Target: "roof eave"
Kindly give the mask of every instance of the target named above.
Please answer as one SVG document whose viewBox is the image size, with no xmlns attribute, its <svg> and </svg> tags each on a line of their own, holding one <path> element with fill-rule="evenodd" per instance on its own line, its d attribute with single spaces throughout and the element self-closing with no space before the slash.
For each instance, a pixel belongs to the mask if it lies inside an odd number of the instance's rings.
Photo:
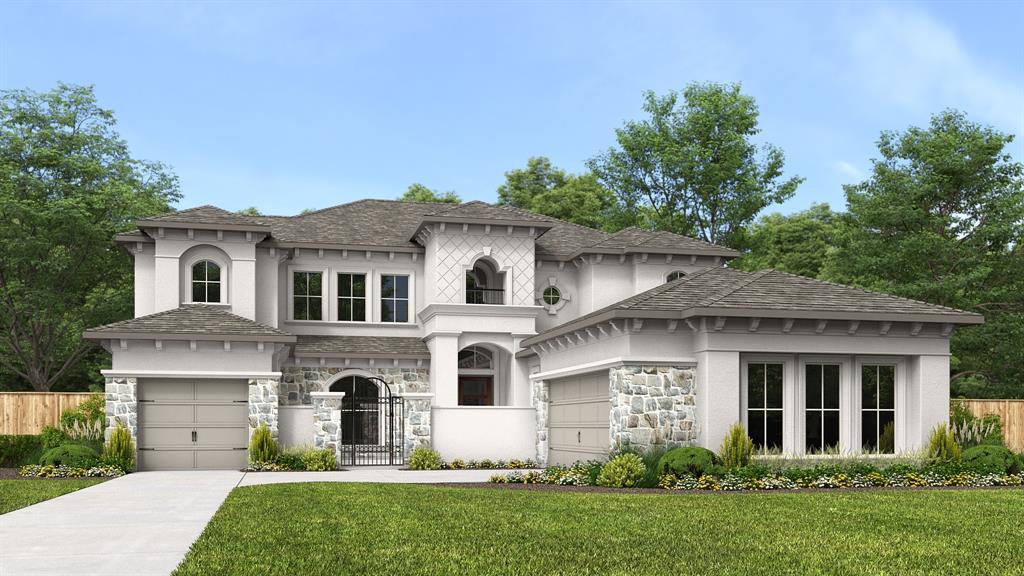
<svg viewBox="0 0 1024 576">
<path fill-rule="evenodd" d="M 303 358 L 373 358 L 402 359 L 430 359 L 430 353 L 414 354 L 379 353 L 359 352 L 329 352 L 307 351 L 293 351 L 292 356 Z"/>
<path fill-rule="evenodd" d="M 219 224 L 196 222 L 148 220 L 147 220 L 140 220 L 135 223 L 140 229 L 145 228 L 191 229 L 254 232 L 272 233 L 272 226 L 256 224 Z"/>
<path fill-rule="evenodd" d="M 399 246 L 387 245 L 368 245 L 312 242 L 302 242 L 284 241 L 271 238 L 260 243 L 260 247 L 295 248 L 324 249 L 339 250 L 386 252 L 419 253 L 425 252 L 423 247 L 416 245 L 403 245 Z"/>
<path fill-rule="evenodd" d="M 169 340 L 189 341 L 193 340 L 200 341 L 229 341 L 240 342 L 244 341 L 291 343 L 296 342 L 296 335 L 247 335 L 215 333 L 207 333 L 201 334 L 146 332 L 122 331 L 96 331 L 88 330 L 83 333 L 83 338 L 89 340 Z"/>
</svg>

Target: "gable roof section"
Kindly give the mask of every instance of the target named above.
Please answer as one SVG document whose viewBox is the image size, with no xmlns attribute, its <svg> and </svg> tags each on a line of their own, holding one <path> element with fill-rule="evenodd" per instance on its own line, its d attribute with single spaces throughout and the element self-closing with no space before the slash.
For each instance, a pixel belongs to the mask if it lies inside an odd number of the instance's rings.
<svg viewBox="0 0 1024 576">
<path fill-rule="evenodd" d="M 686 253 L 701 254 L 712 256 L 734 257 L 739 256 L 739 252 L 735 250 L 688 237 L 664 231 L 653 231 L 645 230 L 635 227 L 628 227 L 607 237 L 601 241 L 580 249 L 581 253 L 608 253 L 667 252 L 673 253 L 682 251 Z"/>
<path fill-rule="evenodd" d="M 296 337 L 286 332 L 236 315 L 217 307 L 198 304 L 188 304 L 178 308 L 92 328 L 85 331 L 84 335 L 86 339 L 100 340 L 109 339 L 147 339 L 151 338 L 203 340 L 222 339 L 227 336 L 235 340 L 244 341 L 294 342 Z"/>
<path fill-rule="evenodd" d="M 270 232 L 270 226 L 255 219 L 257 218 L 234 213 L 211 205 L 205 205 L 148 218 L 140 219 L 136 224 L 141 228 L 145 227 L 186 228 L 206 228 L 230 230 L 249 230 Z"/>
<path fill-rule="evenodd" d="M 595 324 L 618 318 L 657 318 L 680 319 L 701 316 L 721 316 L 934 322 L 961 324 L 980 324 L 984 318 L 978 314 L 890 295 L 817 280 L 769 269 L 751 273 L 723 267 L 712 267 L 656 287 L 546 331 L 523 342 L 527 346 Z"/>
<path fill-rule="evenodd" d="M 361 200 L 291 217 L 272 217 L 267 220 L 272 228 L 272 242 L 280 245 L 365 247 L 370 248 L 394 248 L 411 251 L 422 251 L 421 247 L 410 239 L 424 216 L 438 209 L 438 204 L 380 200 Z"/>
<path fill-rule="evenodd" d="M 294 349 L 294 357 L 349 357 L 400 358 L 430 358 L 430 353 L 425 343 L 418 337 L 345 336 L 344 336 L 299 336 Z"/>
</svg>

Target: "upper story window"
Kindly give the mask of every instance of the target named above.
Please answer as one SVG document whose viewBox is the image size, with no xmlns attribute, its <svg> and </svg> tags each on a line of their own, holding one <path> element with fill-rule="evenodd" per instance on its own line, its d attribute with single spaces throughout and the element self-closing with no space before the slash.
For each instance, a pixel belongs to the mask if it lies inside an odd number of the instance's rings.
<svg viewBox="0 0 1024 576">
<path fill-rule="evenodd" d="M 870 365 L 866 364 L 861 367 L 861 430 L 863 450 L 870 452 L 893 453 L 895 446 L 895 365 Z"/>
<path fill-rule="evenodd" d="M 221 303 L 221 269 L 219 265 L 209 260 L 202 260 L 192 265 L 192 297 L 191 301 L 195 303 Z"/>
<path fill-rule="evenodd" d="M 302 272 L 298 271 L 293 273 L 293 319 L 298 320 L 323 320 L 323 283 L 322 272 Z"/>
<path fill-rule="evenodd" d="M 666 282 L 671 282 L 677 280 L 686 276 L 686 273 L 682 271 L 673 271 L 668 274 L 666 278 Z"/>
<path fill-rule="evenodd" d="M 366 275 L 353 273 L 338 273 L 338 321 L 366 321 Z"/>
<path fill-rule="evenodd" d="M 388 275 L 381 275 L 381 322 L 391 322 L 404 323 L 409 321 L 409 275 Z"/>
<path fill-rule="evenodd" d="M 473 304 L 504 304 L 504 292 L 503 288 L 504 274 L 499 272 L 488 262 L 484 260 L 478 260 L 471 269 L 466 271 L 466 303 Z"/>
<path fill-rule="evenodd" d="M 549 286 L 543 290 L 542 298 L 544 303 L 549 306 L 556 306 L 562 299 L 561 291 L 556 286 Z"/>
</svg>

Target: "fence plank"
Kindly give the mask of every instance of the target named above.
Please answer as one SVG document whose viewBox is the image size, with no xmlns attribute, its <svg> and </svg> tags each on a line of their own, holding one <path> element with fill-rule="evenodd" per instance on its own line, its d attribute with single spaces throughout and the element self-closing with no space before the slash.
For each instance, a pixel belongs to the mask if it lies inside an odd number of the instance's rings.
<svg viewBox="0 0 1024 576">
<path fill-rule="evenodd" d="M 998 414 L 1002 422 L 1004 441 L 1007 447 L 1016 452 L 1024 452 L 1024 400 L 959 400 L 973 414 L 979 418 L 987 414 Z"/>
<path fill-rule="evenodd" d="M 19 434 L 38 434 L 47 425 L 57 426 L 62 411 L 79 405 L 90 397 L 91 393 L 17 392 L 0 392 L 0 435 Z"/>
</svg>

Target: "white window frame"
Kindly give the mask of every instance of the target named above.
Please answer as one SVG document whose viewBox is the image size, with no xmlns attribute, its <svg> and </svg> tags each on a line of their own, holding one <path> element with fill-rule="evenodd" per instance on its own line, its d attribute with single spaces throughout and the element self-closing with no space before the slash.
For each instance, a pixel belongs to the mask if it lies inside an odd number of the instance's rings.
<svg viewBox="0 0 1024 576">
<path fill-rule="evenodd" d="M 681 270 L 672 270 L 666 273 L 664 278 L 666 283 L 672 281 L 674 281 L 669 279 L 669 277 L 674 274 L 680 274 L 682 278 L 688 275 L 687 271 Z"/>
<path fill-rule="evenodd" d="M 847 356 L 809 355 L 800 355 L 796 377 L 796 387 L 795 394 L 800 415 L 795 420 L 797 444 L 795 452 L 801 454 L 807 454 L 806 427 L 806 414 L 807 410 L 806 393 L 806 366 L 839 365 L 839 453 L 847 453 L 851 450 L 850 431 L 851 412 L 848 408 L 851 404 L 850 399 L 852 378 L 850 373 L 851 359 Z"/>
<path fill-rule="evenodd" d="M 478 376 L 490 376 L 493 388 L 492 393 L 492 404 L 489 406 L 500 406 L 500 394 L 501 390 L 499 380 L 499 376 L 498 363 L 501 356 L 500 351 L 491 347 L 480 344 L 471 344 L 458 350 L 456 357 L 457 375 Z M 491 369 L 466 368 L 458 368 L 458 354 L 467 349 L 473 347 L 481 348 L 489 353 L 491 361 Z M 458 377 L 456 383 L 456 405 L 461 407 L 462 405 L 458 403 Z M 479 407 L 477 406 L 468 406 L 471 407 Z"/>
<path fill-rule="evenodd" d="M 325 267 L 323 268 L 312 266 L 306 266 L 296 265 L 287 267 L 288 278 L 287 293 L 287 312 L 288 321 L 302 323 L 322 323 L 328 321 L 331 316 L 329 299 L 331 292 L 330 287 L 336 284 L 330 280 L 330 269 Z M 322 282 L 321 287 L 322 317 L 320 320 L 296 320 L 294 314 L 294 275 L 299 272 L 314 273 L 321 273 Z"/>
<path fill-rule="evenodd" d="M 373 275 L 375 288 L 378 292 L 374 298 L 374 322 L 385 325 L 395 325 L 399 326 L 408 325 L 415 325 L 417 320 L 415 271 L 406 269 L 399 270 L 385 269 L 383 270 L 376 270 Z M 382 296 L 376 286 L 380 286 L 382 281 L 382 276 L 404 276 L 408 277 L 408 318 L 407 322 L 384 322 L 382 319 Z"/>
<path fill-rule="evenodd" d="M 373 285 L 374 272 L 373 268 L 341 267 L 330 268 L 334 280 L 331 284 L 330 297 L 330 321 L 342 324 L 361 325 L 373 323 L 374 319 L 374 296 L 376 292 Z M 338 274 L 361 274 L 365 276 L 366 290 L 366 317 L 364 321 L 350 320 L 340 320 L 340 313 L 339 299 L 340 291 L 340 283 L 338 279 Z"/>
<path fill-rule="evenodd" d="M 230 293 L 229 289 L 230 283 L 230 272 L 228 264 L 217 258 L 206 255 L 200 253 L 193 256 L 186 261 L 187 271 L 186 292 L 181 300 L 183 303 L 192 304 L 204 304 L 212 306 L 230 306 Z M 221 301 L 216 303 L 202 302 L 194 302 L 192 298 L 193 266 L 202 261 L 208 261 L 212 262 L 220 267 L 221 275 Z"/>
<path fill-rule="evenodd" d="M 863 450 L 862 443 L 862 367 L 866 365 L 889 365 L 894 366 L 894 454 L 899 454 L 906 451 L 907 420 L 906 411 L 908 401 L 906 396 L 908 392 L 906 368 L 906 358 L 889 356 L 857 356 L 855 360 L 854 375 L 854 416 L 852 425 L 853 435 L 852 442 L 855 446 L 855 452 L 860 454 Z"/>
<path fill-rule="evenodd" d="M 743 355 L 741 363 L 741 421 L 749 435 L 748 408 L 749 404 L 748 379 L 749 365 L 762 363 L 783 364 L 783 404 L 782 408 L 783 422 L 783 436 L 782 453 L 787 454 L 794 453 L 794 446 L 799 447 L 794 430 L 795 407 L 796 403 L 794 396 L 795 385 L 793 373 L 795 364 L 794 355 Z"/>
</svg>

